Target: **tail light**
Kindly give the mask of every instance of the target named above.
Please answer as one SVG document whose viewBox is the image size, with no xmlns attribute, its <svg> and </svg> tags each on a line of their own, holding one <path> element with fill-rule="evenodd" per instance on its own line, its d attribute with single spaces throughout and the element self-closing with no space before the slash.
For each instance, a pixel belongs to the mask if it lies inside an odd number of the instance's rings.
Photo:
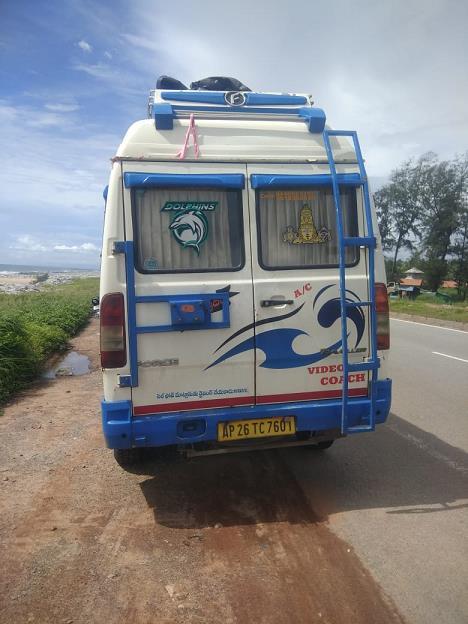
<svg viewBox="0 0 468 624">
<path fill-rule="evenodd" d="M 125 316 L 124 298 L 122 293 L 111 293 L 106 295 L 101 299 L 100 312 L 100 336 L 101 364 L 102 368 L 118 368 L 124 366 L 127 358 L 126 353 Z"/>
<path fill-rule="evenodd" d="M 375 287 L 376 313 L 377 327 L 377 350 L 385 350 L 390 348 L 390 333 L 388 297 L 386 284 L 376 282 Z"/>
</svg>

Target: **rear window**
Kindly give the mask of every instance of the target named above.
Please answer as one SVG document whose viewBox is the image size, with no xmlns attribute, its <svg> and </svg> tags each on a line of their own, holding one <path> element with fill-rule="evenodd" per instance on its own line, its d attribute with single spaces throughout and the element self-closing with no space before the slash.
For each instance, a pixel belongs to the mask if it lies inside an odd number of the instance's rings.
<svg viewBox="0 0 468 624">
<path fill-rule="evenodd" d="M 337 240 L 337 231 L 335 209 L 332 190 L 328 188 L 316 189 L 272 190 L 257 190 L 257 215 L 259 254 L 260 265 L 267 270 L 324 267 L 336 267 L 339 263 Z M 358 236 L 358 229 L 356 193 L 354 188 L 341 189 L 341 202 L 345 236 Z M 356 265 L 359 259 L 359 248 L 349 246 L 346 250 L 346 266 Z"/>
<path fill-rule="evenodd" d="M 145 273 L 234 271 L 241 269 L 244 263 L 244 250 L 242 212 L 242 194 L 239 190 L 175 188 L 161 189 L 134 189 L 132 198 L 133 208 L 134 238 L 136 249 L 135 263 L 138 271 Z"/>
</svg>

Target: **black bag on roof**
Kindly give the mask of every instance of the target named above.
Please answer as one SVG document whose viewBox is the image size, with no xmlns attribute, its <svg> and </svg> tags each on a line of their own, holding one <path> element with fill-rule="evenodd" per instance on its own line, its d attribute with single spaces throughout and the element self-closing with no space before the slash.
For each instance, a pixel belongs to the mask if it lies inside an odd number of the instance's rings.
<svg viewBox="0 0 468 624">
<path fill-rule="evenodd" d="M 176 79 L 165 75 L 163 75 L 158 77 L 156 84 L 156 89 L 182 90 L 187 90 L 187 87 L 183 83 Z"/>
<path fill-rule="evenodd" d="M 210 77 L 194 82 L 190 83 L 190 89 L 197 90 L 220 91 L 250 91 L 252 90 L 236 79 L 228 77 L 218 76 Z"/>
</svg>

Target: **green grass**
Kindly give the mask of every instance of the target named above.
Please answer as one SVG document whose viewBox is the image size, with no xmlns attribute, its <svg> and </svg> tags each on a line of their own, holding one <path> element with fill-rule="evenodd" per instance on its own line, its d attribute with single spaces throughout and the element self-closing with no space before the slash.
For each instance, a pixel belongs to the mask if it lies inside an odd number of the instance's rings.
<svg viewBox="0 0 468 624">
<path fill-rule="evenodd" d="M 424 294 L 418 297 L 415 301 L 411 301 L 403 299 L 397 300 L 390 298 L 390 312 L 401 313 L 420 316 L 437 319 L 462 322 L 468 323 L 468 306 L 467 302 L 456 302 L 451 305 L 447 304 L 443 304 L 433 296 Z"/>
<path fill-rule="evenodd" d="M 61 285 L 47 288 L 40 292 L 13 294 L 0 294 L 0 404 L 4 402 L 17 391 L 23 388 L 39 375 L 47 358 L 53 353 L 64 348 L 69 338 L 77 333 L 86 323 L 92 310 L 91 298 L 99 294 L 99 278 L 83 278 Z"/>
</svg>

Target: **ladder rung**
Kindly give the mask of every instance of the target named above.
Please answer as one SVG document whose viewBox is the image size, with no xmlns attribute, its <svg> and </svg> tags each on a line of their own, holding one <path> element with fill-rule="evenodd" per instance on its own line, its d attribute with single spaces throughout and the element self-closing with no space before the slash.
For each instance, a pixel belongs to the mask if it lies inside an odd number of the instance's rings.
<svg viewBox="0 0 468 624">
<path fill-rule="evenodd" d="M 363 246 L 371 248 L 376 248 L 376 237 L 343 237 L 343 246 Z"/>
<path fill-rule="evenodd" d="M 379 361 L 370 361 L 366 362 L 348 363 L 347 367 L 349 372 L 364 371 L 369 371 L 374 370 L 379 368 Z"/>
<path fill-rule="evenodd" d="M 360 301 L 356 302 L 346 302 L 346 307 L 350 308 L 361 307 L 369 306 L 373 303 L 370 301 Z"/>
</svg>

